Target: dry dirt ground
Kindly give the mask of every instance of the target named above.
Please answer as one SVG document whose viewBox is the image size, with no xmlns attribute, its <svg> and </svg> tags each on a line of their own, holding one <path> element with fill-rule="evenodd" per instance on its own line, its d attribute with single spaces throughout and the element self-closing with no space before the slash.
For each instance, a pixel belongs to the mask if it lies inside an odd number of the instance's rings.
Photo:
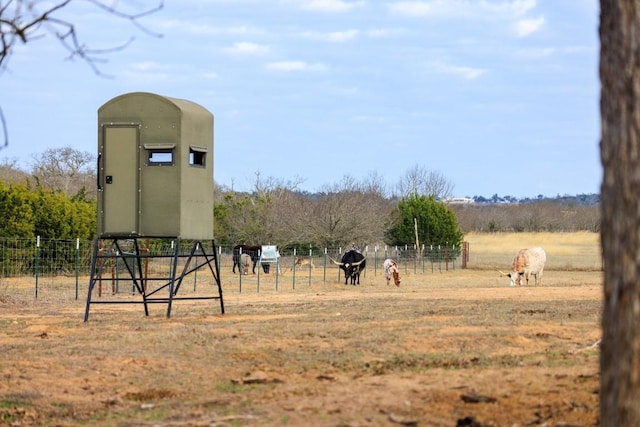
<svg viewBox="0 0 640 427">
<path fill-rule="evenodd" d="M 84 323 L 85 298 L 57 298 L 43 285 L 38 299 L 12 296 L 18 284 L 6 286 L 0 302 L 0 426 L 9 426 L 389 426 L 529 426 L 562 427 L 598 425 L 599 351 L 602 273 L 548 271 L 541 286 L 511 288 L 494 271 L 463 271 L 427 274 L 404 274 L 401 287 L 387 286 L 382 276 L 366 276 L 359 287 L 314 277 L 311 285 L 301 280 L 294 289 L 283 281 L 278 290 L 263 277 L 259 292 L 250 276 L 245 279 L 241 293 L 235 280 L 224 281 L 224 316 L 217 301 L 175 301 L 170 319 L 163 304 L 151 305 L 148 318 L 139 304 L 91 305 L 89 321 Z M 124 293 L 118 301 L 139 301 L 140 297 Z"/>
</svg>

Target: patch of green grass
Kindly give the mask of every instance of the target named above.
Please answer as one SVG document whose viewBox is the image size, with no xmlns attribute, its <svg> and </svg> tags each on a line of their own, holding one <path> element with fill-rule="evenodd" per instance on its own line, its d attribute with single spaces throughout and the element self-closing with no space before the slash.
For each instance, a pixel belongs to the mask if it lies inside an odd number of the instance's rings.
<svg viewBox="0 0 640 427">
<path fill-rule="evenodd" d="M 11 408 L 17 406 L 31 407 L 33 404 L 31 400 L 35 397 L 39 396 L 33 396 L 29 394 L 16 394 L 14 395 L 9 395 L 5 396 L 5 399 L 0 399 L 0 408 Z"/>
<path fill-rule="evenodd" d="M 19 424 L 27 411 L 24 409 L 34 407 L 32 403 L 17 396 L 15 396 L 0 400 L 0 421 L 8 425 Z"/>
<path fill-rule="evenodd" d="M 10 408 L 14 406 L 15 406 L 15 402 L 7 400 L 0 400 L 0 409 L 3 408 Z"/>
</svg>

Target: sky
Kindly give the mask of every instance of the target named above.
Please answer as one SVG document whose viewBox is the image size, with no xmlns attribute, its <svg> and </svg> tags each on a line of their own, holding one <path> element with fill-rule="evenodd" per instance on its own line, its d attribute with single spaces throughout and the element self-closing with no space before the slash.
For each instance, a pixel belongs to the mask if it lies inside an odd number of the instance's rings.
<svg viewBox="0 0 640 427">
<path fill-rule="evenodd" d="M 97 57 L 98 74 L 85 62 L 70 55 L 50 33 L 17 47 L 0 73 L 0 102 L 7 124 L 10 145 L 0 151 L 0 160 L 15 160 L 26 170 L 46 149 L 68 147 L 97 155 L 97 108 L 116 96 L 132 92 L 146 92 L 193 101 L 214 114 L 214 179 L 217 184 L 240 191 L 251 190 L 258 179 L 297 185 L 298 190 L 317 192 L 350 178 L 363 183 L 375 176 L 391 189 L 413 168 L 436 172 L 452 184 L 452 197 L 492 196 L 531 197 L 599 193 L 602 171 L 600 156 L 598 1 L 590 0 L 165 0 L 161 10 L 140 18 L 137 24 L 108 14 L 88 2 L 73 2 L 55 16 L 75 24 L 80 42 L 92 49 L 110 50 Z M 133 14 L 157 4 L 156 0 L 105 1 Z"/>
</svg>

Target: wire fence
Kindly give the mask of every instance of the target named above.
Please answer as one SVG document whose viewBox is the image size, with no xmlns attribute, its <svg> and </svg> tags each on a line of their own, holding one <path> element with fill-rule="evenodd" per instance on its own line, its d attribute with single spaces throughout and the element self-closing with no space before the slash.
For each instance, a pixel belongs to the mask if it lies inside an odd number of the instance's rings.
<svg viewBox="0 0 640 427">
<path fill-rule="evenodd" d="M 60 298 L 85 298 L 90 278 L 95 241 L 77 239 L 73 240 L 44 239 L 38 238 L 31 239 L 0 238 L 0 299 L 14 294 L 31 295 L 38 299 L 44 291 L 49 296 L 55 294 Z M 279 250 L 276 262 L 263 262 L 259 259 L 250 268 L 243 271 L 234 263 L 233 246 L 217 246 L 215 250 L 218 260 L 221 281 L 225 288 L 241 292 L 259 292 L 264 289 L 277 290 L 286 287 L 293 289 L 298 285 L 320 282 L 345 282 L 342 270 L 333 261 L 340 261 L 344 252 L 351 248 L 328 248 L 318 251 L 311 250 L 301 253 L 295 250 Z M 366 266 L 361 277 L 384 275 L 384 259 L 391 258 L 397 261 L 401 272 L 417 274 L 444 272 L 465 267 L 468 256 L 468 247 L 428 246 L 417 248 L 413 245 L 388 247 L 370 246 L 359 249 L 366 258 Z M 144 271 L 138 273 L 142 277 L 165 277 L 176 266 L 172 264 L 172 255 L 176 253 L 175 239 L 152 239 L 139 250 Z M 120 257 L 114 257 L 100 268 L 99 294 L 103 292 L 114 294 L 128 294 L 135 293 L 130 273 Z M 191 292 L 197 292 L 197 283 L 212 282 L 213 277 L 209 271 L 195 272 Z M 123 251 L 133 251 L 124 244 Z"/>
</svg>

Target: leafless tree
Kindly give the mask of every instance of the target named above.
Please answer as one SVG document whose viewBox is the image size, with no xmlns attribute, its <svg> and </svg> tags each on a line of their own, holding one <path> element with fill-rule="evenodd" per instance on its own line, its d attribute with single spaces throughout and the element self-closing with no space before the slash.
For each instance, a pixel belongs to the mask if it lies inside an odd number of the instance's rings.
<svg viewBox="0 0 640 427">
<path fill-rule="evenodd" d="M 412 194 L 431 196 L 443 199 L 452 195 L 453 188 L 453 184 L 448 180 L 438 171 L 431 171 L 420 165 L 417 164 L 407 170 L 398 183 L 396 189 L 399 197 L 407 197 Z"/>
<path fill-rule="evenodd" d="M 74 23 L 61 18 L 61 11 L 71 4 L 73 0 L 60 0 L 49 2 L 34 0 L 7 0 L 0 2 L 0 72 L 7 68 L 9 60 L 17 44 L 26 44 L 47 36 L 51 36 L 57 39 L 70 58 L 79 58 L 89 65 L 95 73 L 102 74 L 98 64 L 104 61 L 104 56 L 111 52 L 122 49 L 133 41 L 133 37 L 118 45 L 108 49 L 93 49 L 85 43 L 78 33 Z M 140 2 L 97 0 L 85 0 L 90 4 L 110 15 L 128 21 L 139 30 L 149 34 L 154 34 L 141 24 L 140 19 L 163 8 L 163 0 L 157 0 L 154 6 L 139 7 Z M 2 131 L 3 143 L 0 148 L 8 146 L 8 130 L 0 107 L 0 127 Z M 133 12 L 124 12 L 126 3 L 131 3 Z"/>
<path fill-rule="evenodd" d="M 0 160 L 0 181 L 8 183 L 24 183 L 29 179 L 30 175 L 26 172 L 22 170 L 18 167 L 18 159 L 9 159 L 5 158 L 5 159 Z"/>
<path fill-rule="evenodd" d="M 342 181 L 331 185 L 326 185 L 317 199 L 308 223 L 314 240 L 325 247 L 346 247 L 354 243 L 359 246 L 369 243 L 382 243 L 384 236 L 384 231 L 390 215 L 392 204 L 380 191 L 375 179 L 363 182 L 357 182 L 352 176 L 344 176 Z"/>
<path fill-rule="evenodd" d="M 602 316 L 602 332 L 600 364 L 601 379 L 600 394 L 600 422 L 602 426 L 629 427 L 640 425 L 640 308 L 640 216 L 638 212 L 638 195 L 640 191 L 640 42 L 640 3 L 635 0 L 600 0 L 600 32 L 601 132 L 601 158 L 604 173 L 601 188 L 601 207 L 602 213 L 601 236 L 604 264 L 604 306 Z"/>
<path fill-rule="evenodd" d="M 300 198 L 297 189 L 301 182 L 299 179 L 287 182 L 271 177 L 264 178 L 259 171 L 255 173 L 256 178 L 253 184 L 253 191 L 245 193 L 241 192 L 236 192 L 231 189 L 217 188 L 225 193 L 218 198 L 216 202 L 226 204 L 228 210 L 223 227 L 226 240 L 234 243 L 255 244 L 273 244 L 280 245 L 288 243 L 298 235 L 299 225 L 303 216 L 302 203 L 298 203 Z"/>
<path fill-rule="evenodd" d="M 62 147 L 64 148 L 48 149 L 43 153 L 34 155 L 31 173 L 34 178 L 45 188 L 63 192 L 69 196 L 77 194 L 83 188 L 87 194 L 95 196 L 96 190 L 95 186 L 96 180 L 94 166 L 94 161 L 95 157 L 90 153 L 77 150 L 70 147 Z"/>
<path fill-rule="evenodd" d="M 280 191 L 296 191 L 305 180 L 297 176 L 291 181 L 287 181 L 271 176 L 264 178 L 259 170 L 255 172 L 256 179 L 253 184 L 255 194 L 265 194 Z"/>
</svg>

